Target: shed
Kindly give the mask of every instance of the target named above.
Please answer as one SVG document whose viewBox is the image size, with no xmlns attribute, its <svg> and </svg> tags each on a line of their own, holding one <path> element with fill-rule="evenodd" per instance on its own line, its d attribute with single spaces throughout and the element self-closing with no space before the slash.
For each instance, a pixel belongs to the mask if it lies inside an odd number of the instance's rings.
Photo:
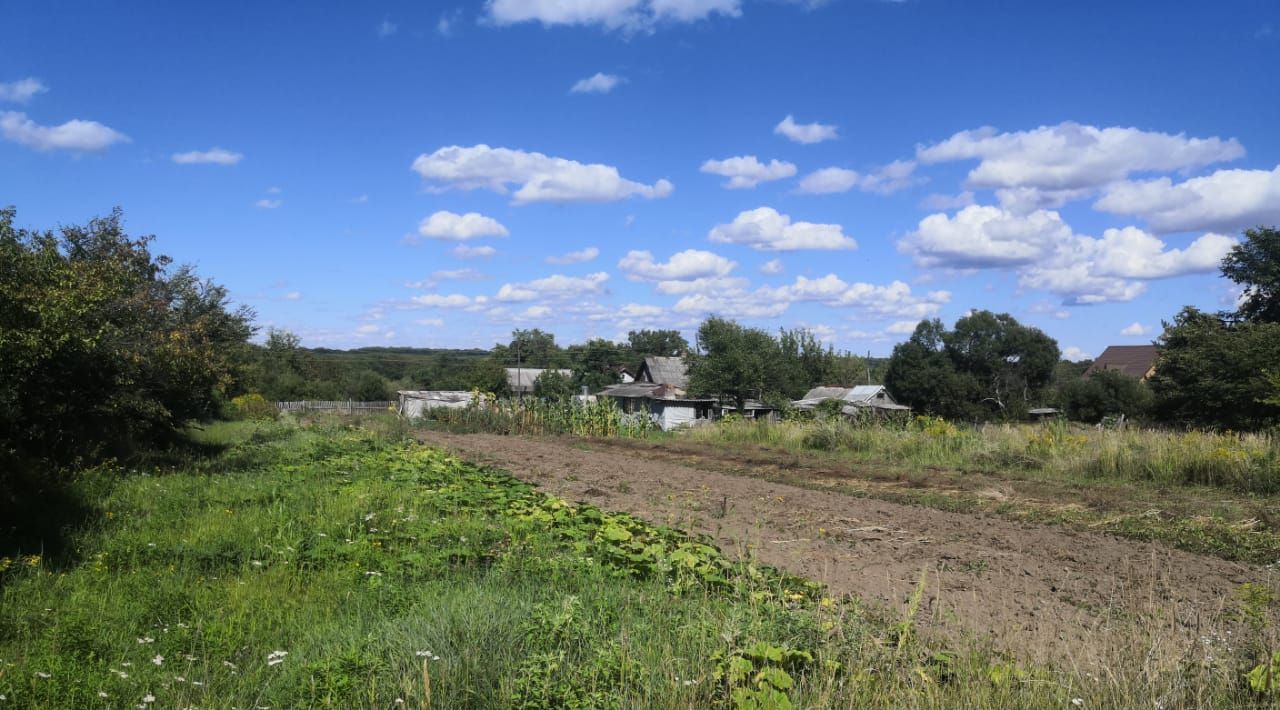
<svg viewBox="0 0 1280 710">
<path fill-rule="evenodd" d="M 1156 364 L 1160 354 L 1159 348 L 1154 345 L 1137 345 L 1133 346 L 1108 346 L 1084 373 L 1085 377 L 1104 370 L 1116 370 L 1128 376 L 1141 380 L 1149 379 L 1154 373 Z"/>
<path fill-rule="evenodd" d="M 650 356 L 645 358 L 635 378 L 637 382 L 672 385 L 684 390 L 688 385 L 687 366 L 683 357 L 668 357 Z"/>
<path fill-rule="evenodd" d="M 548 370 L 533 368 L 505 368 L 509 387 L 513 394 L 529 394 L 533 392 L 535 383 L 538 377 Z M 566 369 L 552 370 L 568 377 L 572 378 L 572 370 Z"/>
<path fill-rule="evenodd" d="M 853 414 L 860 410 L 893 411 L 907 411 L 911 408 L 897 403 L 883 385 L 862 385 L 849 388 L 828 386 L 816 387 L 807 392 L 804 397 L 792 403 L 795 408 L 805 410 L 812 410 L 823 401 L 838 400 L 842 402 L 842 413 Z"/>
<path fill-rule="evenodd" d="M 473 398 L 472 392 L 466 391 L 398 391 L 398 404 L 397 411 L 403 417 L 409 419 L 421 417 L 428 410 L 438 408 L 449 408 L 453 409 L 464 408 L 470 404 Z"/>
</svg>

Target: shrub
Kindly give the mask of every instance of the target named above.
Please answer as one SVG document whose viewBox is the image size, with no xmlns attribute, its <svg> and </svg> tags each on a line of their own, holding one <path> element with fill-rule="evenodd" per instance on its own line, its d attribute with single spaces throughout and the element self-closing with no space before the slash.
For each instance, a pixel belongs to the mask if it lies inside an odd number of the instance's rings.
<svg viewBox="0 0 1280 710">
<path fill-rule="evenodd" d="M 236 417 L 242 419 L 267 421 L 276 419 L 278 411 L 275 405 L 267 400 L 259 393 L 250 393 L 235 397 L 230 401 Z"/>
</svg>

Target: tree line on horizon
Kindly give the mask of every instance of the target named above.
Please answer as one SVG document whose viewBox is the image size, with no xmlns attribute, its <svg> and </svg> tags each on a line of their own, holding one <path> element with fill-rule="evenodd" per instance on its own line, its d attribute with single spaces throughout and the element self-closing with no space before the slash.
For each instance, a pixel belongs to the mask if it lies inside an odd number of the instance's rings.
<svg viewBox="0 0 1280 710">
<path fill-rule="evenodd" d="M 1280 230 L 1267 227 L 1251 228 L 1223 262 L 1222 274 L 1241 288 L 1238 308 L 1211 314 L 1188 306 L 1175 314 L 1155 341 L 1162 353 L 1154 378 L 1144 383 L 1109 372 L 1081 379 L 1084 364 L 1064 362 L 1054 339 L 1006 314 L 976 310 L 948 328 L 938 319 L 924 320 L 888 359 L 872 359 L 834 350 L 803 329 L 762 330 L 713 315 L 701 324 L 692 343 L 672 329 L 634 330 L 622 344 L 599 338 L 562 348 L 551 333 L 537 329 L 514 330 L 510 341 L 486 350 L 365 349 L 346 351 L 303 348 L 295 334 L 269 328 L 262 344 L 253 343 L 255 313 L 231 303 L 225 288 L 151 251 L 152 237 L 131 238 L 123 229 L 121 213 L 50 231 L 16 228 L 14 208 L 0 209 L 0 477 L 48 466 L 75 466 L 171 445 L 189 423 L 223 416 L 232 397 L 253 391 L 269 399 L 391 399 L 396 389 L 482 390 L 505 394 L 507 366 L 572 370 L 572 378 L 550 377 L 539 383 L 539 395 L 561 397 L 585 387 L 593 392 L 618 381 L 621 368 L 635 372 L 646 355 L 686 357 L 690 394 L 714 396 L 740 408 L 749 398 L 782 407 L 816 385 L 885 384 L 896 399 L 920 412 L 966 421 L 1018 420 L 1033 406 L 1058 406 L 1073 418 L 1088 422 L 1118 413 L 1168 425 L 1254 430 L 1280 424 Z"/>
</svg>

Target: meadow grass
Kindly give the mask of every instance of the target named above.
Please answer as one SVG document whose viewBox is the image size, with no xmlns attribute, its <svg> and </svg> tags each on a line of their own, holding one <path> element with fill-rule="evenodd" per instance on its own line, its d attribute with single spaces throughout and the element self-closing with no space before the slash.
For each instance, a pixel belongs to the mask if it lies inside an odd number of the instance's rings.
<svg viewBox="0 0 1280 710">
<path fill-rule="evenodd" d="M 1057 421 L 1034 425 L 996 424 L 980 426 L 957 425 L 937 418 L 918 417 L 903 425 L 833 419 L 773 422 L 732 419 L 681 433 L 687 439 L 709 443 L 764 446 L 793 451 L 830 451 L 852 460 L 908 465 L 919 468 L 940 467 L 1016 473 L 1024 476 L 1080 480 L 1121 479 L 1167 486 L 1207 486 L 1254 494 L 1280 494 L 1280 438 L 1266 433 L 1169 432 L 1137 428 L 1103 429 Z"/>
<path fill-rule="evenodd" d="M 817 586 L 747 561 L 732 562 L 704 541 L 617 514 L 555 500 L 501 472 L 473 466 L 442 452 L 399 441 L 399 424 L 382 422 L 383 429 L 244 422 L 207 427 L 194 437 L 217 455 L 128 472 L 106 468 L 82 473 L 73 484 L 95 512 L 71 533 L 71 553 L 55 561 L 30 548 L 0 562 L 0 707 L 529 707 L 699 708 L 706 707 L 1070 707 L 1075 698 L 1091 707 L 1230 706 L 1260 701 L 1243 680 L 1251 655 L 1190 656 L 1169 666 L 1154 666 L 1136 638 L 1104 677 L 1028 665 L 976 645 L 944 644 L 919 636 L 912 618 L 882 618 L 851 599 L 830 599 Z M 1270 633 L 1273 603 L 1255 599 L 1259 639 Z"/>
</svg>

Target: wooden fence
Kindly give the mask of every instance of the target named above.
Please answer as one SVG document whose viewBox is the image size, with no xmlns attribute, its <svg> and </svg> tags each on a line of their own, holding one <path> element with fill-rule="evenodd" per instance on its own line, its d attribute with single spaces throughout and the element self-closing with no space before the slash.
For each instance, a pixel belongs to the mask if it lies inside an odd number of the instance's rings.
<svg viewBox="0 0 1280 710">
<path fill-rule="evenodd" d="M 324 411 L 335 411 L 345 413 L 350 413 L 370 411 L 385 411 L 397 405 L 394 401 L 302 401 L 276 402 L 280 411 L 289 412 Z"/>
</svg>

